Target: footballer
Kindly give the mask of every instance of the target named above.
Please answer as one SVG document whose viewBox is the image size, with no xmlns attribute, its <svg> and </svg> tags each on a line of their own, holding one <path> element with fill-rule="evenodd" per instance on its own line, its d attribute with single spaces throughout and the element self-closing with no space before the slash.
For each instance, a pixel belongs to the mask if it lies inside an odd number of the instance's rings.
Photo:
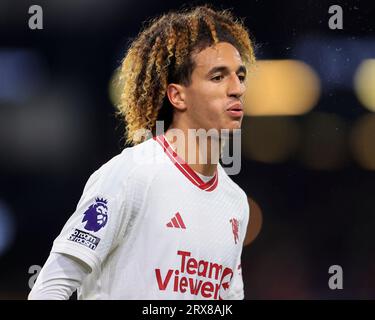
<svg viewBox="0 0 375 320">
<path fill-rule="evenodd" d="M 120 76 L 123 86 L 118 113 L 125 123 L 127 143 L 131 145 L 92 174 L 88 180 L 75 210 L 53 243 L 50 254 L 29 295 L 28 299 L 68 299 L 76 289 L 78 299 L 244 299 L 244 288 L 241 270 L 241 253 L 249 219 L 249 207 L 246 194 L 227 174 L 219 161 L 220 148 L 209 147 L 206 161 L 190 161 L 202 154 L 202 140 L 196 139 L 193 145 L 189 139 L 195 139 L 191 131 L 215 131 L 240 129 L 243 116 L 243 101 L 247 69 L 254 61 L 253 45 L 243 22 L 226 10 L 218 11 L 205 5 L 186 10 L 171 12 L 151 21 L 131 44 L 122 63 Z M 223 141 L 219 136 L 208 136 L 208 142 Z M 161 121 L 166 131 L 157 133 L 156 126 Z"/>
</svg>

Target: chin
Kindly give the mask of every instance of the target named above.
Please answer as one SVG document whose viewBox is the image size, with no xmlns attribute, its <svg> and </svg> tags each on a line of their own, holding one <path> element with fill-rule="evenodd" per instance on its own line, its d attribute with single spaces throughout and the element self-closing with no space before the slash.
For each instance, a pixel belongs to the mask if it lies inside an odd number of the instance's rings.
<svg viewBox="0 0 375 320">
<path fill-rule="evenodd" d="M 242 121 L 234 121 L 225 129 L 227 129 L 232 133 L 234 129 L 241 129 L 241 127 Z"/>
</svg>

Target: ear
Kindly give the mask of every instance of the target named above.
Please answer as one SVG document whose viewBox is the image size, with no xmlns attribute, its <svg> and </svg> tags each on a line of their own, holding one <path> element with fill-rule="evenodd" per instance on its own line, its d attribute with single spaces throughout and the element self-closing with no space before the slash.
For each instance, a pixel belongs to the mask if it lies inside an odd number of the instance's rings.
<svg viewBox="0 0 375 320">
<path fill-rule="evenodd" d="M 177 84 L 172 83 L 168 85 L 167 90 L 167 95 L 170 102 L 174 107 L 181 111 L 182 111 L 186 109 L 185 98 L 185 90 L 184 86 Z"/>
</svg>

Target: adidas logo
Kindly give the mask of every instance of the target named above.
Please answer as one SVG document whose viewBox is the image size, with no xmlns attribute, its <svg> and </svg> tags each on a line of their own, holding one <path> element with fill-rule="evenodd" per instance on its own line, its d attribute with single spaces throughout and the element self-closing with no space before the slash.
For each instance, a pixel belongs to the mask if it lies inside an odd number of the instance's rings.
<svg viewBox="0 0 375 320">
<path fill-rule="evenodd" d="M 172 228 L 179 228 L 186 229 L 186 227 L 179 212 L 177 212 L 173 218 L 172 217 L 171 221 L 166 224 L 167 227 Z"/>
</svg>

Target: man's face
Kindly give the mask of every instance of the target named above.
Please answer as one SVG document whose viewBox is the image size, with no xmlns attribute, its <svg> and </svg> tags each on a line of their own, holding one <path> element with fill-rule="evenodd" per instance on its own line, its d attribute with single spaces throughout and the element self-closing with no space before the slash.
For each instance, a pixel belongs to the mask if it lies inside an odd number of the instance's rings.
<svg viewBox="0 0 375 320">
<path fill-rule="evenodd" d="M 246 70 L 240 55 L 236 48 L 232 45 L 226 42 L 221 42 L 213 46 L 208 47 L 193 56 L 195 63 L 195 67 L 192 73 L 190 86 L 184 88 L 185 94 L 185 103 L 187 107 L 185 119 L 189 122 L 189 128 L 193 128 L 197 129 L 202 128 L 207 130 L 214 128 L 218 130 L 225 129 L 236 129 L 240 128 L 243 116 L 242 102 L 241 99 L 245 91 L 245 82 Z"/>
</svg>

